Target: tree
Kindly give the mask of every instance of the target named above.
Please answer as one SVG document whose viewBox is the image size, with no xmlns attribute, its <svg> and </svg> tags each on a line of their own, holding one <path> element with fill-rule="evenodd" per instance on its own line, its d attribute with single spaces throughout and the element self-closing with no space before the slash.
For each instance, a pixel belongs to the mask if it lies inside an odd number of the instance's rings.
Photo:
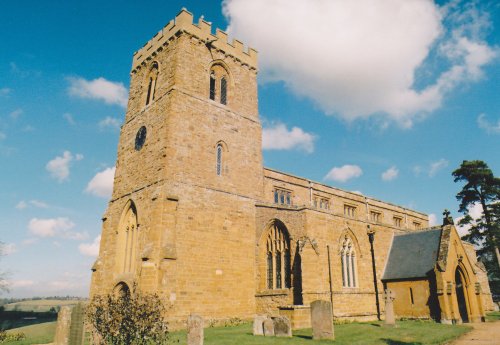
<svg viewBox="0 0 500 345">
<path fill-rule="evenodd" d="M 500 253 L 499 249 L 500 227 L 500 178 L 494 176 L 492 171 L 485 162 L 478 160 L 473 161 L 463 161 L 460 167 L 452 173 L 455 182 L 464 181 L 465 183 L 460 192 L 456 196 L 457 200 L 460 201 L 459 212 L 463 213 L 464 217 L 460 220 L 459 225 L 465 226 L 469 226 L 469 233 L 462 238 L 475 244 L 479 247 L 478 254 L 489 271 L 500 280 Z M 471 214 L 470 211 L 476 203 L 480 205 L 482 210 L 480 217 L 474 219 Z"/>
<path fill-rule="evenodd" d="M 166 310 L 160 298 L 157 294 L 145 294 L 138 292 L 135 284 L 131 292 L 126 288 L 117 293 L 94 296 L 86 309 L 86 318 L 88 323 L 92 328 L 92 332 L 106 344 L 119 345 L 131 345 L 168 344 L 168 327 L 164 317 Z"/>
</svg>

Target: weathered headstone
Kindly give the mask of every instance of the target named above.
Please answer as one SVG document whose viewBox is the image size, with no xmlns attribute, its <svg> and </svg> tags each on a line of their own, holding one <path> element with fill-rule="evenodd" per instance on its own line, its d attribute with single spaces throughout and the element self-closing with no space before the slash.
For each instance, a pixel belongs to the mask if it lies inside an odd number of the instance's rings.
<svg viewBox="0 0 500 345">
<path fill-rule="evenodd" d="M 204 332 L 203 319 L 201 316 L 192 314 L 188 317 L 187 332 L 187 345 L 203 345 L 204 339 Z"/>
<path fill-rule="evenodd" d="M 283 316 L 273 317 L 274 328 L 274 332 L 275 336 L 280 337 L 292 337 L 291 323 L 289 319 Z"/>
<path fill-rule="evenodd" d="M 75 306 L 64 306 L 59 310 L 54 341 L 54 345 L 79 345 L 83 344 L 84 334 L 84 308 L 82 304 L 79 304 Z"/>
<path fill-rule="evenodd" d="M 385 293 L 385 325 L 388 326 L 395 326 L 395 320 L 394 307 L 393 302 L 396 296 L 396 294 L 391 290 L 386 288 Z"/>
<path fill-rule="evenodd" d="M 264 336 L 274 336 L 275 334 L 274 327 L 274 323 L 272 319 L 268 318 L 263 322 L 263 328 Z"/>
<path fill-rule="evenodd" d="M 327 339 L 334 339 L 334 334 L 333 319 L 331 302 L 327 301 L 318 300 L 311 303 L 311 322 L 314 340 Z"/>
<path fill-rule="evenodd" d="M 268 319 L 267 316 L 263 315 L 256 315 L 254 319 L 253 326 L 253 335 L 264 335 L 264 327 L 263 325 L 265 320 Z"/>
</svg>

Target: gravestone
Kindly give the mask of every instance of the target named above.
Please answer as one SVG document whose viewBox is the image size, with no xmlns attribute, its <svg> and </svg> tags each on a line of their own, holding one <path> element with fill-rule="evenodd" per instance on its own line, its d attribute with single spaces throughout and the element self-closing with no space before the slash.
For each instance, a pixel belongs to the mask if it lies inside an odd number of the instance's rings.
<svg viewBox="0 0 500 345">
<path fill-rule="evenodd" d="M 318 300 L 311 303 L 311 322 L 314 340 L 327 339 L 334 339 L 334 331 L 333 322 L 332 307 L 331 302 L 327 301 Z"/>
<path fill-rule="evenodd" d="M 289 319 L 288 318 L 283 316 L 278 316 L 280 317 L 275 317 L 273 318 L 274 328 L 274 332 L 275 336 L 280 337 L 292 337 L 291 323 Z"/>
<path fill-rule="evenodd" d="M 272 319 L 268 318 L 263 322 L 263 330 L 264 336 L 274 336 L 275 334 L 274 327 L 274 323 Z"/>
<path fill-rule="evenodd" d="M 187 345 L 203 345 L 204 341 L 204 332 L 203 319 L 201 316 L 192 314 L 188 317 L 187 332 Z"/>
<path fill-rule="evenodd" d="M 254 319 L 253 326 L 253 335 L 264 335 L 264 327 L 263 325 L 265 320 L 268 319 L 267 316 L 263 315 L 256 315 Z"/>
<path fill-rule="evenodd" d="M 391 290 L 386 288 L 385 293 L 385 325 L 388 326 L 395 326 L 395 322 L 394 307 L 393 302 L 396 296 L 396 294 Z"/>
<path fill-rule="evenodd" d="M 84 308 L 81 303 L 75 306 L 62 306 L 58 314 L 55 337 L 54 338 L 54 345 L 79 345 L 83 344 L 84 336 Z"/>
</svg>

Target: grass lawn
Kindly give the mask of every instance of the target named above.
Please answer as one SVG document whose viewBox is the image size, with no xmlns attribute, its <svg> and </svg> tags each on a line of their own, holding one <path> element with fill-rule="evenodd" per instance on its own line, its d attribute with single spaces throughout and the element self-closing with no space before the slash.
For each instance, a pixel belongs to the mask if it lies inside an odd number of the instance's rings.
<svg viewBox="0 0 500 345">
<path fill-rule="evenodd" d="M 28 326 L 18 328 L 7 331 L 9 333 L 16 333 L 21 332 L 26 335 L 26 339 L 18 341 L 11 341 L 2 344 L 17 345 L 45 344 L 53 342 L 55 334 L 56 322 L 48 322 L 44 323 Z"/>
<path fill-rule="evenodd" d="M 234 327 L 205 328 L 205 345 L 280 345 L 315 344 L 358 345 L 364 344 L 375 345 L 408 345 L 441 344 L 457 337 L 470 330 L 469 326 L 446 325 L 425 321 L 399 321 L 396 328 L 382 327 L 380 322 L 344 324 L 335 326 L 335 341 L 313 341 L 311 329 L 294 331 L 293 339 L 272 337 L 252 336 L 252 324 L 245 324 Z M 177 339 L 181 345 L 186 343 L 186 332 L 174 332 L 171 337 L 174 344 Z"/>
<path fill-rule="evenodd" d="M 496 321 L 500 320 L 500 312 L 491 312 L 486 315 L 486 321 Z"/>
</svg>

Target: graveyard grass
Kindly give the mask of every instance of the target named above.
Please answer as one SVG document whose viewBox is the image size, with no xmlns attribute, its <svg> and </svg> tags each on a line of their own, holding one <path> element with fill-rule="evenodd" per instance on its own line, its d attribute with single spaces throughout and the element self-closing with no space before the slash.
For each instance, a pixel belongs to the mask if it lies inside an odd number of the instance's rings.
<svg viewBox="0 0 500 345">
<path fill-rule="evenodd" d="M 335 341 L 327 340 L 313 341 L 311 329 L 293 331 L 293 338 L 283 338 L 256 336 L 252 336 L 252 325 L 248 323 L 232 327 L 205 328 L 205 345 L 280 345 L 316 344 L 349 345 L 363 344 L 378 345 L 421 345 L 442 344 L 459 336 L 471 330 L 471 326 L 444 325 L 429 321 L 397 321 L 398 327 L 394 328 L 383 327 L 381 322 L 354 323 L 335 325 Z M 186 332 L 175 332 L 171 334 L 172 343 L 186 344 Z"/>
<path fill-rule="evenodd" d="M 313 341 L 311 329 L 294 331 L 294 338 L 283 338 L 256 336 L 252 336 L 252 324 L 246 323 L 238 326 L 205 328 L 205 345 L 275 345 L 286 344 L 291 345 L 306 344 L 359 345 L 363 344 L 378 345 L 433 345 L 442 344 L 467 332 L 472 328 L 468 326 L 456 326 L 439 324 L 429 321 L 397 321 L 398 328 L 392 328 L 382 327 L 382 322 L 355 323 L 335 325 L 335 332 L 336 340 Z M 10 332 L 22 332 L 26 334 L 26 340 L 9 342 L 3 344 L 16 345 L 45 344 L 53 341 L 55 330 L 55 322 L 51 322 L 14 329 Z M 171 344 L 186 344 L 186 331 L 170 333 Z"/>
</svg>

